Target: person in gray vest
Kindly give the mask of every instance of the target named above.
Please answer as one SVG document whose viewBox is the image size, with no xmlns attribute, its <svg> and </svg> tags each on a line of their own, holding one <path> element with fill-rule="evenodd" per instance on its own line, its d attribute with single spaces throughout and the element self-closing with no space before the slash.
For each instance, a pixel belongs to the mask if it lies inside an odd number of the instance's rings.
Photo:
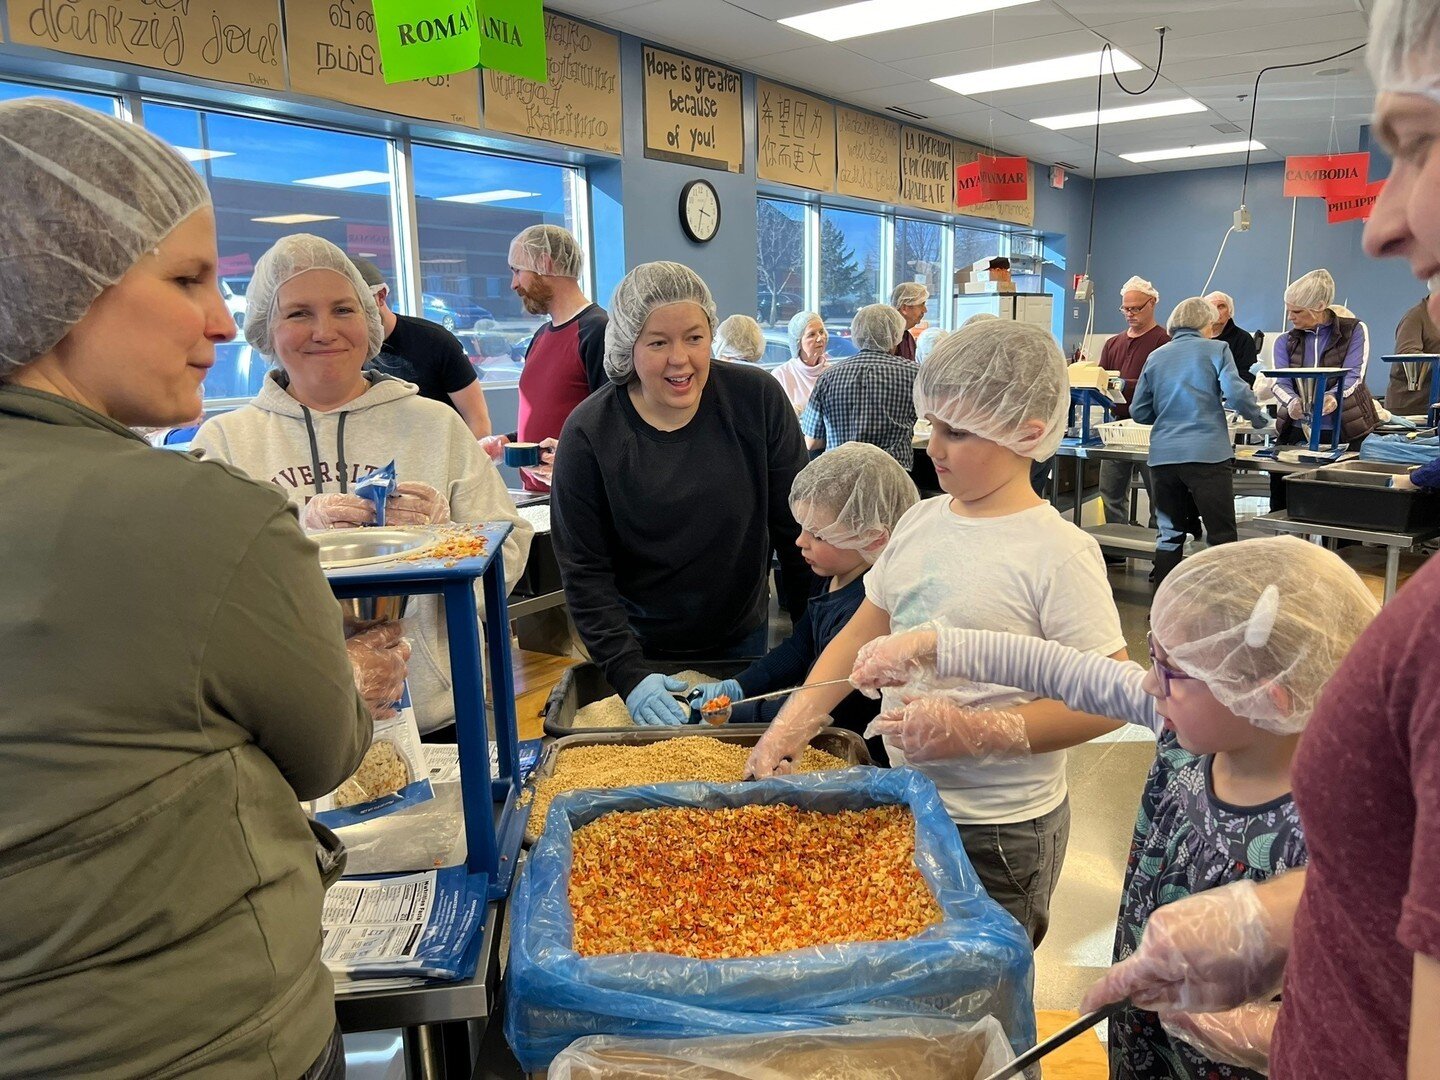
<svg viewBox="0 0 1440 1080">
<path fill-rule="evenodd" d="M 1327 270 L 1317 268 L 1291 283 L 1283 296 L 1292 330 L 1276 339 L 1273 356 L 1275 368 L 1345 367 L 1338 395 L 1333 384 L 1326 393 L 1321 424 L 1322 436 L 1331 433 L 1337 420 L 1342 424 L 1342 437 L 1355 441 L 1372 431 L 1376 420 L 1373 401 L 1364 385 L 1369 353 L 1367 326 L 1356 317 L 1342 315 L 1333 309 L 1336 282 Z M 1289 425 L 1309 415 L 1296 380 L 1282 376 L 1277 378 L 1273 393 L 1282 410 L 1280 422 L 1282 436 Z"/>
</svg>

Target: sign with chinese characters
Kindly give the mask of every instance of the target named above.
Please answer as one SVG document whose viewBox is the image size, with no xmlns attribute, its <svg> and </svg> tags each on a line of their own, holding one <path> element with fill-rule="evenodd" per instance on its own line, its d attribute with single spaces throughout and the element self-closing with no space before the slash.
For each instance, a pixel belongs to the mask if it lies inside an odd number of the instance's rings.
<svg viewBox="0 0 1440 1080">
<path fill-rule="evenodd" d="M 900 123 L 875 115 L 838 106 L 836 112 L 837 136 L 837 193 L 893 204 L 898 199 L 900 187 Z"/>
<path fill-rule="evenodd" d="M 836 175 L 835 108 L 831 104 L 811 95 L 763 80 L 757 80 L 756 91 L 758 146 L 757 175 L 760 180 L 783 183 L 823 192 L 834 191 Z"/>
<path fill-rule="evenodd" d="M 647 46 L 642 49 L 645 151 L 646 157 L 734 172 L 742 172 L 744 159 L 741 77 L 739 72 L 723 66 Z"/>
</svg>

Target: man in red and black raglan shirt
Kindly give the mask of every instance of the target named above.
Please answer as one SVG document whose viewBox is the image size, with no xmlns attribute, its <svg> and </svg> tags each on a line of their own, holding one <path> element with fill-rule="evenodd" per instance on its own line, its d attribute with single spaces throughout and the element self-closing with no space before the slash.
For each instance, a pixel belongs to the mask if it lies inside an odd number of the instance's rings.
<svg viewBox="0 0 1440 1080">
<path fill-rule="evenodd" d="M 547 491 L 556 442 L 569 413 L 596 389 L 608 383 L 603 364 L 606 311 L 586 298 L 578 283 L 584 264 L 584 254 L 575 236 L 557 225 L 535 225 L 524 230 L 510 243 L 511 286 L 529 314 L 550 317 L 535 333 L 528 348 L 519 382 L 519 402 L 516 441 L 546 445 L 540 468 L 520 470 L 526 490 Z M 495 436 L 481 444 L 497 460 L 511 436 Z"/>
</svg>

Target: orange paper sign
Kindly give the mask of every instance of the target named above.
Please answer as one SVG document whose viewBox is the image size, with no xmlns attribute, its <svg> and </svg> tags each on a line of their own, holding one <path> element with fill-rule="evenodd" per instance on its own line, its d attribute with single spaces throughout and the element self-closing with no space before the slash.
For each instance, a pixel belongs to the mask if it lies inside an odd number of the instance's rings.
<svg viewBox="0 0 1440 1080">
<path fill-rule="evenodd" d="M 1367 189 L 1369 158 L 1368 152 L 1335 155 L 1294 156 L 1286 158 L 1283 197 L 1322 197 L 1363 196 Z"/>
<path fill-rule="evenodd" d="M 1375 204 L 1385 184 L 1383 179 L 1368 185 L 1362 194 L 1327 197 L 1327 215 L 1329 223 L 1336 223 L 1353 220 L 1368 220 Z"/>
<path fill-rule="evenodd" d="M 985 201 L 1022 201 L 1028 199 L 1029 161 L 1023 157 L 989 157 L 981 155 L 978 159 L 980 170 L 980 182 Z"/>
<path fill-rule="evenodd" d="M 956 168 L 955 191 L 955 206 L 966 207 L 984 202 L 987 198 L 981 186 L 980 171 L 979 160 Z"/>
</svg>

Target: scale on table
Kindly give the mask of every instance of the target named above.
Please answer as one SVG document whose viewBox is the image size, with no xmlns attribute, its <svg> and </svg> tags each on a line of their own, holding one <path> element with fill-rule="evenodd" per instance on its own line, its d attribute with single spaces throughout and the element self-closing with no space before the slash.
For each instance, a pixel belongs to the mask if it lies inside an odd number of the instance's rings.
<svg viewBox="0 0 1440 1080">
<path fill-rule="evenodd" d="M 1319 463 L 1335 461 L 1348 452 L 1348 445 L 1341 442 L 1340 414 L 1343 407 L 1338 401 L 1329 447 L 1321 447 L 1324 400 L 1332 381 L 1338 397 L 1341 382 L 1349 369 L 1342 367 L 1308 367 L 1304 368 L 1278 368 L 1258 369 L 1270 379 L 1287 378 L 1293 380 L 1303 408 L 1309 412 L 1310 433 L 1307 446 L 1298 452 L 1307 460 Z M 1289 448 L 1276 445 L 1255 452 L 1251 457 L 1281 459 L 1279 455 Z"/>
<path fill-rule="evenodd" d="M 1101 409 L 1103 417 L 1102 423 L 1113 421 L 1115 417 L 1116 403 L 1106 391 L 1091 387 L 1072 387 L 1070 389 L 1070 404 L 1067 419 L 1067 431 L 1078 430 L 1078 435 L 1068 435 L 1062 439 L 1062 445 L 1071 447 L 1102 446 L 1102 440 L 1097 431 L 1097 425 L 1091 423 L 1091 410 L 1097 407 Z M 1079 413 L 1078 422 L 1076 417 L 1077 409 Z"/>
<path fill-rule="evenodd" d="M 1437 421 L 1436 411 L 1440 408 L 1440 354 L 1394 354 L 1381 356 L 1382 361 L 1388 364 L 1400 364 L 1410 390 L 1419 389 L 1423 363 L 1431 364 L 1431 380 L 1428 400 L 1429 404 L 1426 417 L 1427 423 Z"/>
</svg>

